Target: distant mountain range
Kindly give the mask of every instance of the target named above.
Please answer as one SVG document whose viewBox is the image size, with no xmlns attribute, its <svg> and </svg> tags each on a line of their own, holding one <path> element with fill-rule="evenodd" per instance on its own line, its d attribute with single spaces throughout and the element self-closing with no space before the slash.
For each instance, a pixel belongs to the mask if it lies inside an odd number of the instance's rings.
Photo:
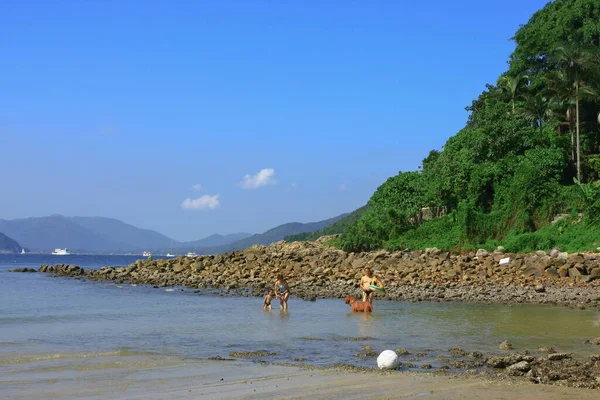
<svg viewBox="0 0 600 400">
<path fill-rule="evenodd" d="M 257 234 L 226 244 L 215 246 L 184 249 L 188 251 L 194 251 L 198 254 L 215 254 L 245 249 L 256 244 L 268 245 L 274 242 L 282 240 L 287 236 L 308 232 L 317 231 L 344 218 L 348 213 L 332 218 L 318 222 L 306 223 L 301 223 L 295 222 L 283 224 L 269 230 L 261 234 Z"/>
<path fill-rule="evenodd" d="M 97 217 L 68 217 L 57 215 L 10 220 L 0 219 L 0 231 L 31 251 L 38 252 L 50 252 L 56 248 L 66 247 L 76 253 L 126 253 L 148 251 L 157 252 L 162 255 L 173 248 L 173 252 L 180 254 L 193 251 L 199 254 L 213 254 L 244 249 L 255 244 L 268 244 L 281 240 L 287 236 L 301 233 L 317 231 L 345 217 L 347 213 L 324 221 L 308 223 L 300 223 L 296 222 L 280 225 L 261 234 L 238 233 L 226 235 L 215 234 L 199 240 L 187 242 L 178 242 L 154 230 L 142 229 L 113 218 Z"/>
<path fill-rule="evenodd" d="M 13 239 L 2 233 L 0 233 L 0 254 L 3 253 L 20 253 L 22 249 L 22 247 Z"/>
</svg>

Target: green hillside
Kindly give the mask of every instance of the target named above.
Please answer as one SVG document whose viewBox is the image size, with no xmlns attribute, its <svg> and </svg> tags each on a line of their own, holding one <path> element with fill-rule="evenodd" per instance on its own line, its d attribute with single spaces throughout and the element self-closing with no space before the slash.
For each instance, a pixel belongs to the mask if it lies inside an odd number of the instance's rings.
<svg viewBox="0 0 600 400">
<path fill-rule="evenodd" d="M 368 201 L 368 210 L 336 240 L 336 245 L 350 251 L 436 247 L 455 251 L 482 246 L 490 248 L 503 244 L 508 250 L 523 251 L 558 246 L 571 251 L 597 248 L 600 244 L 600 183 L 595 182 L 600 178 L 600 53 L 600 0 L 558 0 L 549 3 L 516 32 L 513 39 L 516 46 L 508 62 L 509 68 L 467 108 L 470 113 L 466 126 L 446 142 L 441 151 L 432 150 L 417 171 L 399 173 L 382 184 Z M 561 212 L 568 216 L 555 224 L 550 223 Z"/>
<path fill-rule="evenodd" d="M 314 241 L 320 237 L 328 235 L 340 234 L 345 232 L 346 227 L 356 222 L 364 213 L 367 210 L 368 206 L 363 206 L 347 215 L 343 218 L 317 231 L 302 233 L 285 237 L 285 240 L 289 242 L 298 241 Z"/>
</svg>

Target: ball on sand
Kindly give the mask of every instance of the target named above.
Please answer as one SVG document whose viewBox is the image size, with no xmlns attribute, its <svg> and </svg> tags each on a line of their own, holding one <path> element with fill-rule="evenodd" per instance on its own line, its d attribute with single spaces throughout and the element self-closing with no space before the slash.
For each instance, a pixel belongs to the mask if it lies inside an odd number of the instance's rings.
<svg viewBox="0 0 600 400">
<path fill-rule="evenodd" d="M 399 359 L 395 351 L 391 350 L 385 350 L 377 357 L 377 364 L 380 369 L 393 369 L 397 368 L 400 363 Z"/>
</svg>

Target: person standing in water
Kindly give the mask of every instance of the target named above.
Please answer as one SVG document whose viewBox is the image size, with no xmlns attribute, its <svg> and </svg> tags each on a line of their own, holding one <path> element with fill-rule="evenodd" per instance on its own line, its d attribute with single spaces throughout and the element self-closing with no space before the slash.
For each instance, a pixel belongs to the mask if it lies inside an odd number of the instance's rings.
<svg viewBox="0 0 600 400">
<path fill-rule="evenodd" d="M 287 310 L 287 304 L 290 292 L 288 283 L 284 280 L 282 275 L 278 275 L 275 284 L 275 291 L 276 295 L 280 300 L 280 306 L 282 310 Z"/>
<path fill-rule="evenodd" d="M 361 279 L 359 285 L 363 292 L 363 301 L 367 301 L 372 304 L 374 293 L 373 289 L 369 286 L 372 284 L 382 287 L 382 283 L 378 279 L 374 277 L 370 268 L 366 267 L 364 270 L 364 275 Z"/>
</svg>

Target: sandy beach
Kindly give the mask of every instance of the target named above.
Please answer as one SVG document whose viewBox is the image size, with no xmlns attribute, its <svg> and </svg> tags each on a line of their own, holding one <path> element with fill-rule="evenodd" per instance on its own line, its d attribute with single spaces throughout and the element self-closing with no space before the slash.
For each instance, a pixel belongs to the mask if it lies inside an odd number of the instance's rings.
<svg viewBox="0 0 600 400">
<path fill-rule="evenodd" d="M 3 399 L 204 399 L 447 399 L 546 399 L 550 400 L 567 399 L 598 399 L 598 391 L 545 385 L 534 385 L 524 381 L 502 380 L 480 374 L 466 375 L 441 375 L 411 372 L 381 372 L 376 370 L 360 372 L 346 371 L 339 369 L 317 369 L 235 361 L 191 360 L 160 356 L 133 354 L 119 357 L 105 356 L 47 357 L 41 360 L 34 358 L 2 368 L 0 376 L 0 394 Z"/>
</svg>

